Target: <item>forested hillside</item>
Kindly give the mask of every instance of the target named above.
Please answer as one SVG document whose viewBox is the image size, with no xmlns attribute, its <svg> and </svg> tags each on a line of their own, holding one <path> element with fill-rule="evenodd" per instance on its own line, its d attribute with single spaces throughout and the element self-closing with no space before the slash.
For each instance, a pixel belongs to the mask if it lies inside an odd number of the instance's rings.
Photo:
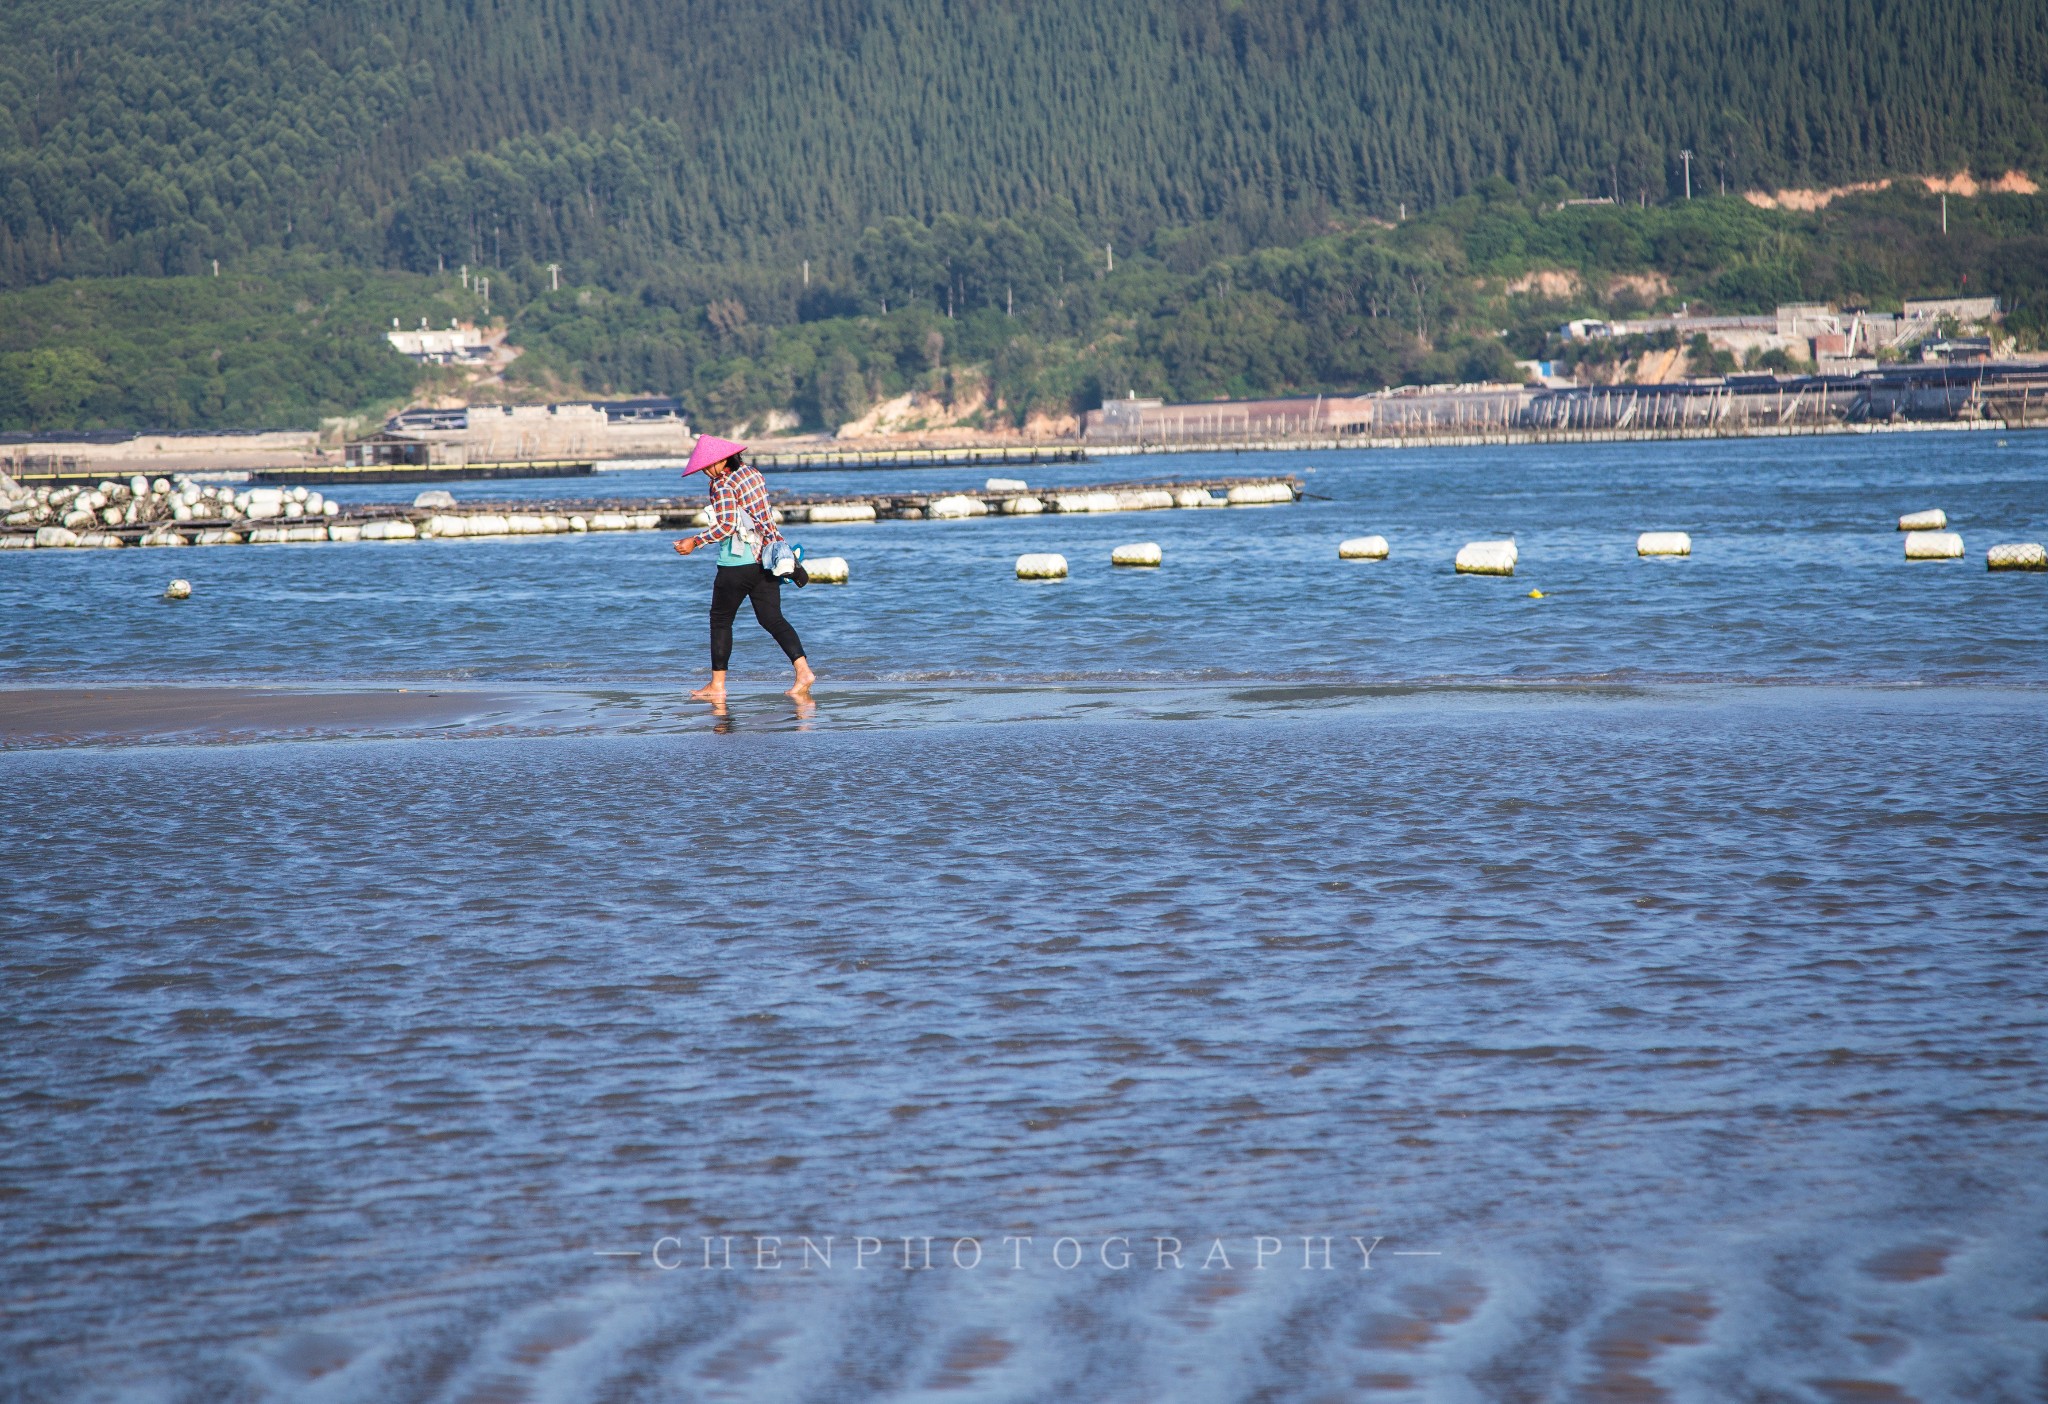
<svg viewBox="0 0 2048 1404">
<path fill-rule="evenodd" d="M 790 411 L 815 428 L 838 425 L 909 389 L 981 404 L 984 425 L 1076 412 L 1124 392 L 1180 398 L 1332 390 L 1513 375 L 1512 358 L 1560 354 L 1554 331 L 1569 316 L 1690 304 L 1696 311 L 1761 312 L 1802 296 L 1894 309 L 1902 298 L 1981 290 L 2006 299 L 2006 331 L 2031 346 L 2048 337 L 2048 200 L 2004 194 L 1951 202 L 1945 231 L 1938 199 L 1916 185 L 1844 199 L 1814 214 L 1759 209 L 1732 195 L 1641 206 L 1559 206 L 1556 189 L 1525 196 L 1501 181 L 1393 226 L 1361 221 L 1293 243 L 1180 266 L 1207 231 L 1169 226 L 1118 257 L 1114 273 L 1064 210 L 1018 220 L 885 220 L 855 241 L 846 273 L 803 280 L 799 267 L 754 270 L 707 287 L 663 276 L 620 287 L 553 280 L 530 260 L 493 271 L 493 306 L 524 353 L 497 394 L 678 393 L 715 429 Z M 381 344 L 389 318 L 476 316 L 480 301 L 455 274 L 373 273 L 299 254 L 269 268 L 195 277 L 72 280 L 0 296 L 0 428 L 304 423 L 340 411 L 396 404 L 413 388 L 414 367 Z"/>
<path fill-rule="evenodd" d="M 1664 199 L 1680 185 L 1679 151 L 1693 149 L 1698 188 L 1827 181 L 1891 172 L 2040 166 L 2048 149 L 2048 9 L 2038 0 L 1669 0 L 988 0 L 13 0 L 0 56 L 0 287 L 70 275 L 190 273 L 264 249 L 331 251 L 368 267 L 567 260 L 580 280 L 607 284 L 699 262 L 801 257 L 841 270 L 861 229 L 890 216 L 1018 217 L 1066 203 L 1090 242 L 1140 243 L 1161 226 L 1213 223 L 1225 253 L 1310 232 L 1329 210 L 1389 216 L 1442 203 L 1497 175 L 1525 189 L 1556 175 L 1581 193 Z"/>
<path fill-rule="evenodd" d="M 1011 418 L 1127 390 L 1182 396 L 1331 389 L 1500 373 L 1563 316 L 1646 299 L 1750 311 L 1795 296 L 1887 301 L 1966 286 L 2005 295 L 2022 338 L 2040 338 L 2048 256 L 2038 197 L 1958 201 L 1949 235 L 1918 185 L 1801 214 L 1755 210 L 1729 191 L 1923 172 L 2048 170 L 2048 0 L 1471 0 L 357 0 L 12 0 L 0 56 L 0 428 L 285 423 L 396 404 L 416 387 L 414 368 L 379 343 L 389 317 L 476 315 L 482 305 L 457 270 L 489 273 L 494 314 L 526 350 L 505 393 L 674 392 L 719 424 L 779 408 L 830 425 L 903 388 L 980 384 Z M 1569 296 L 1509 292 L 1510 279 L 1540 268 L 1572 270 Z"/>
</svg>

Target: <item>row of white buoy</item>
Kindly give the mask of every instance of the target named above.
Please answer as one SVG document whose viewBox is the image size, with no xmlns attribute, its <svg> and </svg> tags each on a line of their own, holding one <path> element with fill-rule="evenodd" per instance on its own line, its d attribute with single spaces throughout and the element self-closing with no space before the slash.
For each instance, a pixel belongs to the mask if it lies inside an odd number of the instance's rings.
<svg viewBox="0 0 2048 1404">
<path fill-rule="evenodd" d="M 1065 556 L 1057 553 L 1028 553 L 1018 557 L 1015 568 L 1018 579 L 1061 579 L 1069 576 L 1069 566 Z M 1112 566 L 1134 568 L 1157 568 L 1163 563 L 1163 549 L 1155 542 L 1134 542 L 1113 547 L 1110 558 Z"/>
<path fill-rule="evenodd" d="M 1905 556 L 1907 560 L 1959 559 L 1965 554 L 1960 534 L 1943 530 L 1947 524 L 1946 512 L 1937 509 L 1908 514 L 1899 518 L 1899 530 L 1905 533 Z M 1457 573 L 1512 576 L 1519 559 L 1516 544 L 1511 540 L 1469 542 L 1457 552 L 1453 564 Z M 1988 570 L 2048 570 L 2048 549 L 2041 543 L 2003 543 L 1987 551 Z M 1635 545 L 1639 556 L 1690 556 L 1692 549 L 1690 534 L 1680 531 L 1652 531 L 1639 534 Z M 1338 549 L 1340 559 L 1385 560 L 1391 552 L 1384 536 L 1375 535 L 1341 540 Z"/>
<path fill-rule="evenodd" d="M 34 529 L 40 535 L 48 528 L 48 537 L 32 544 L 109 544 L 104 541 L 88 542 L 84 538 L 123 528 L 171 529 L 196 519 L 247 520 L 316 518 L 337 516 L 339 506 L 304 488 L 257 488 L 240 491 L 160 478 L 150 479 L 138 474 L 123 482 L 108 478 L 94 487 L 77 486 L 25 488 L 8 480 L 0 484 L 0 509 L 6 527 Z"/>
<path fill-rule="evenodd" d="M 1898 518 L 1897 530 L 1903 534 L 1904 556 L 1907 561 L 1961 559 L 1965 553 L 1961 535 L 1945 530 L 1948 521 L 1943 509 L 1930 509 L 1905 514 Z"/>
<path fill-rule="evenodd" d="M 1897 530 L 1903 534 L 1904 556 L 1909 561 L 1962 559 L 1966 553 L 1960 533 L 1947 530 L 1948 520 L 1945 511 L 1937 508 L 1904 514 L 1897 520 Z M 2038 542 L 2010 542 L 1993 545 L 1986 552 L 1986 566 L 1989 571 L 2048 571 L 2048 546 Z"/>
<path fill-rule="evenodd" d="M 307 487 L 236 489 L 169 479 L 106 480 L 96 487 L 24 488 L 0 474 L 0 514 L 11 531 L 0 531 L 0 548 L 165 546 L 442 539 L 658 528 L 663 514 L 622 509 L 574 514 L 555 512 L 463 512 L 452 494 L 441 488 L 422 490 L 413 501 L 414 515 L 407 519 L 360 519 Z M 1022 479 L 990 478 L 987 491 L 996 497 L 948 494 L 893 515 L 948 520 L 991 516 L 1115 512 L 1179 508 L 1267 506 L 1293 502 L 1297 491 L 1289 480 L 1239 483 L 1223 487 L 1044 489 L 1032 493 Z M 777 521 L 823 525 L 877 522 L 883 514 L 874 501 L 792 505 L 774 512 Z M 709 513 L 700 509 L 687 516 L 697 526 L 709 525 Z"/>
<path fill-rule="evenodd" d="M 930 520 L 960 520 L 995 515 L 1084 514 L 1188 508 L 1264 506 L 1293 502 L 1296 490 L 1286 482 L 1242 483 L 1217 491 L 1199 487 L 1175 489 L 1140 488 L 1029 492 L 1022 480 L 990 478 L 985 491 L 1018 494 L 993 503 L 969 494 L 949 494 L 927 501 L 922 514 Z M 812 524 L 876 520 L 874 507 L 864 504 L 830 504 L 795 510 Z"/>
<path fill-rule="evenodd" d="M 142 535 L 139 546 L 269 544 L 470 538 L 655 529 L 660 523 L 659 513 L 598 512 L 587 515 L 527 514 L 436 515 L 419 524 L 403 518 L 379 519 L 366 522 L 328 522 L 280 517 L 260 525 L 239 521 L 234 528 L 210 527 L 180 531 L 168 523 Z M 65 526 L 43 526 L 32 535 L 0 537 L 0 544 L 43 547 L 122 546 L 122 538 L 109 531 L 77 531 Z"/>
</svg>

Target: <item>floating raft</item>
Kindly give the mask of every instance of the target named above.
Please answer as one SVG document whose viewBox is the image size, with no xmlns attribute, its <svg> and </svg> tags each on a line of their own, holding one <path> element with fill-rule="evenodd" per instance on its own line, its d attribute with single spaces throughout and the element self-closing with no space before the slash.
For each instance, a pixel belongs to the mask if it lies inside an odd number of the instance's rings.
<svg viewBox="0 0 2048 1404">
<path fill-rule="evenodd" d="M 197 515 L 168 520 L 163 495 L 144 496 L 143 520 L 75 525 L 14 519 L 37 516 L 31 509 L 12 513 L 0 537 L 0 548 L 212 545 L 415 540 L 632 530 L 691 530 L 709 524 L 702 498 L 474 500 L 442 505 L 326 503 L 321 515 L 286 515 L 284 506 L 263 515 Z M 995 515 L 1082 514 L 1186 508 L 1271 506 L 1296 502 L 1304 489 L 1299 477 L 1291 476 L 1139 482 L 1020 490 L 874 494 L 771 494 L 778 521 L 788 524 L 848 524 L 886 520 L 943 520 Z"/>
<path fill-rule="evenodd" d="M 394 464 L 316 465 L 260 469 L 252 472 L 252 481 L 272 485 L 331 485 L 373 483 L 429 483 L 471 480 L 589 476 L 595 471 L 595 460 L 570 459 L 413 465 Z"/>
<path fill-rule="evenodd" d="M 748 452 L 747 461 L 761 471 L 783 472 L 993 466 L 1086 462 L 1087 454 L 1075 447 L 1016 447 L 774 452 L 758 450 Z"/>
</svg>

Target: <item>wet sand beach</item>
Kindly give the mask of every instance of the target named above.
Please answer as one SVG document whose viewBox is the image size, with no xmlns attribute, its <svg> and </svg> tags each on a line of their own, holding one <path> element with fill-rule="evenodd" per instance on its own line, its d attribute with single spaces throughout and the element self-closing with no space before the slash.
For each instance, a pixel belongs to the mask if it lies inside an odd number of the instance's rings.
<svg viewBox="0 0 2048 1404">
<path fill-rule="evenodd" d="M 420 689 L 295 690 L 272 688 L 138 685 L 103 688 L 52 687 L 0 688 L 0 748 L 151 743 L 197 744 L 233 740 L 420 734 L 443 728 L 469 726 L 519 707 L 522 700 L 510 694 Z"/>
<path fill-rule="evenodd" d="M 2048 912 L 2048 580 L 1902 562 L 1887 513 L 1941 504 L 1969 537 L 2048 524 L 2043 469 L 1974 436 L 1955 462 L 1834 458 L 1825 444 L 1629 450 L 1642 459 L 1308 462 L 1328 503 L 1124 522 L 888 524 L 835 535 L 854 583 L 787 599 L 823 674 L 813 705 L 782 698 L 782 655 L 742 617 L 731 705 L 721 715 L 682 696 L 701 668 L 703 581 L 659 541 L 538 541 L 223 553 L 177 607 L 155 599 L 134 551 L 0 566 L 13 633 L 0 643 L 1 1040 L 0 1397 L 71 1401 L 1164 1400 L 2032 1404 L 2048 1386 L 2048 1071 L 2042 1035 Z M 1455 545 L 1515 529 L 1523 562 L 1510 580 L 1452 576 Z M 1019 549 L 1066 549 L 1074 577 L 1032 586 L 1006 571 Z M 1690 528 L 1692 559 L 1637 561 L 1635 528 Z M 1389 562 L 1337 566 L 1335 541 L 1371 528 L 1394 542 Z M 1108 548 L 1159 531 L 1159 570 L 1112 573 Z"/>
</svg>

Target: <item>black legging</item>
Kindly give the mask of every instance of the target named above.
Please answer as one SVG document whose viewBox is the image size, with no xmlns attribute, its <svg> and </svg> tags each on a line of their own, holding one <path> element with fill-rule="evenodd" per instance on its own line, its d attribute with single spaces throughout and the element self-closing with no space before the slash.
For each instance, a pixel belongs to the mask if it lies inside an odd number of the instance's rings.
<svg viewBox="0 0 2048 1404">
<path fill-rule="evenodd" d="M 741 599 L 751 599 L 756 620 L 776 640 L 792 663 L 805 654 L 797 633 L 782 615 L 780 603 L 780 578 L 770 574 L 755 562 L 737 566 L 721 565 L 717 568 L 711 599 L 710 620 L 712 670 L 719 673 L 727 670 L 733 644 L 733 624 Z"/>
</svg>

